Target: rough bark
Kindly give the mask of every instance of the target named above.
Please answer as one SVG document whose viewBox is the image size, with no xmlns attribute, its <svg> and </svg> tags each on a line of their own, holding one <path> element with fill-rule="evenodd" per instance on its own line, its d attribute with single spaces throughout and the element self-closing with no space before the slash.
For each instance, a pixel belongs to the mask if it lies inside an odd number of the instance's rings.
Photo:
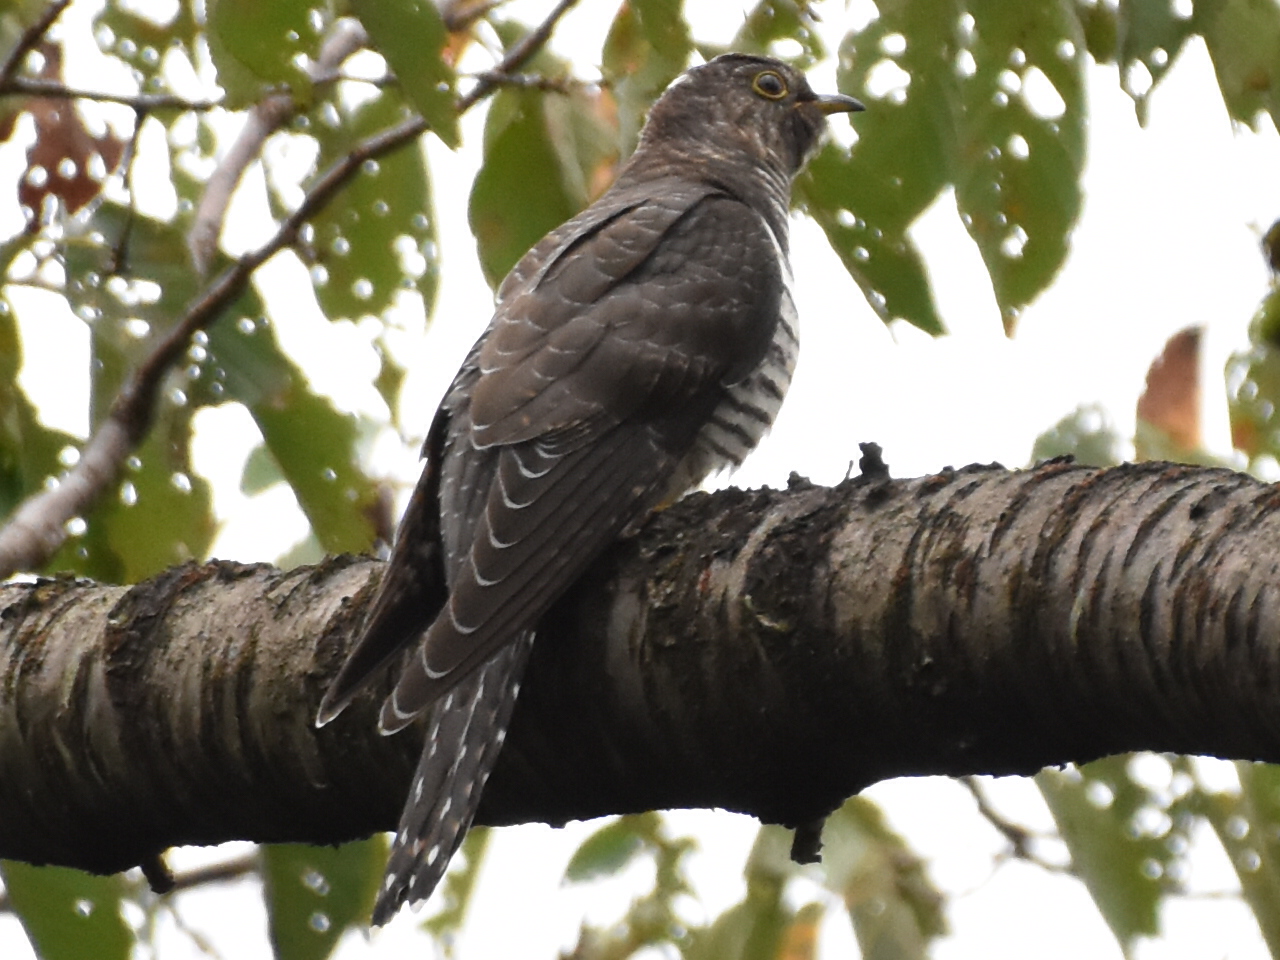
<svg viewBox="0 0 1280 960">
<path fill-rule="evenodd" d="M 716 806 L 790 824 L 808 822 L 875 780 L 905 774 L 1019 773 L 1137 748 L 1280 761 L 1280 489 L 1228 471 L 1157 463 L 1100 470 L 1052 461 L 1028 472 L 977 466 L 909 481 L 866 476 L 837 486 L 694 495 L 655 517 L 636 538 L 620 544 L 544 620 L 510 735 L 481 807 L 481 823 L 546 822 L 655 808 Z M 376 693 L 359 700 L 339 720 L 318 732 L 310 725 L 321 693 L 341 660 L 381 567 L 377 560 L 340 558 L 293 571 L 226 563 L 183 566 L 129 589 L 67 580 L 0 586 L 0 856 L 110 871 L 133 865 L 171 845 L 231 840 L 337 842 L 393 827 L 421 736 L 375 734 Z"/>
</svg>

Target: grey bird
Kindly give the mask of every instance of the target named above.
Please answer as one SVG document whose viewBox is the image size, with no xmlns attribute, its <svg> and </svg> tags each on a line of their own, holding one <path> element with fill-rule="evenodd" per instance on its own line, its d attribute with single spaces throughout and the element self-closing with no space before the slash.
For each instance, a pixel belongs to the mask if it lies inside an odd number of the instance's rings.
<svg viewBox="0 0 1280 960">
<path fill-rule="evenodd" d="M 772 58 L 728 53 L 682 74 L 653 106 L 637 147 L 610 189 L 585 211 L 544 237 L 512 270 L 499 289 L 495 316 L 460 368 L 431 425 L 422 453 L 426 464 L 398 531 L 392 555 L 358 642 L 321 703 L 317 724 L 329 722 L 395 657 L 403 660 L 393 691 L 383 704 L 379 727 L 392 734 L 430 710 L 422 756 L 406 801 L 372 922 L 381 926 L 405 903 L 428 898 L 467 831 L 509 723 L 538 619 L 611 542 L 637 528 L 649 513 L 723 468 L 738 466 L 772 425 L 790 381 L 798 348 L 795 308 L 789 288 L 788 221 L 791 182 L 820 142 L 828 115 L 864 109 L 853 97 L 815 94 L 802 73 Z"/>
</svg>

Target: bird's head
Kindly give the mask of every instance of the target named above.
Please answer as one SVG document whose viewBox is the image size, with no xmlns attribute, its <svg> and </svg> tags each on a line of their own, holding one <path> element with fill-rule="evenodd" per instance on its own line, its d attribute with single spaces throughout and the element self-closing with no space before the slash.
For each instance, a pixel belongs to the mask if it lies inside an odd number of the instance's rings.
<svg viewBox="0 0 1280 960">
<path fill-rule="evenodd" d="M 864 110 L 862 103 L 842 94 L 816 94 L 801 71 L 770 57 L 730 53 L 691 69 L 671 84 L 651 110 L 637 153 L 658 145 L 685 155 L 749 154 L 752 159 L 778 170 L 788 178 L 795 175 L 819 144 L 829 115 Z"/>
</svg>

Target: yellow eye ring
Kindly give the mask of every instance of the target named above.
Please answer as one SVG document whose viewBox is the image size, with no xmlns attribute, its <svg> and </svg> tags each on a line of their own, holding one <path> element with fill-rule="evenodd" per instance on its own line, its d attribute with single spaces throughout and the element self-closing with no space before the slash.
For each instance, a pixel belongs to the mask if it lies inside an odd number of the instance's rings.
<svg viewBox="0 0 1280 960">
<path fill-rule="evenodd" d="M 787 95 L 788 91 L 786 82 L 780 74 L 773 70 L 765 70 L 755 75 L 752 81 L 752 88 L 755 93 L 769 100 L 781 100 Z"/>
</svg>

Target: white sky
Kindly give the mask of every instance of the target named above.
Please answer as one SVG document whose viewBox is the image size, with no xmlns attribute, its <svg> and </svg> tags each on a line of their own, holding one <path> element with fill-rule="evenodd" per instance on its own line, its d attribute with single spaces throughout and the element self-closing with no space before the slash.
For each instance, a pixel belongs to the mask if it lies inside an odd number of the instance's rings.
<svg viewBox="0 0 1280 960">
<path fill-rule="evenodd" d="M 1127 435 L 1147 368 L 1171 334 L 1194 323 L 1207 325 L 1203 374 L 1207 437 L 1215 453 L 1229 452 L 1221 371 L 1228 352 L 1245 347 L 1247 323 L 1267 287 L 1257 238 L 1280 212 L 1280 137 L 1235 130 L 1219 101 L 1208 55 L 1198 40 L 1186 49 L 1153 98 L 1148 128 L 1139 129 L 1113 68 L 1092 68 L 1089 75 L 1090 136 L 1085 208 L 1067 265 L 1051 289 L 1024 312 L 1016 339 L 1005 339 L 984 267 L 945 195 L 913 231 L 926 256 L 949 337 L 933 340 L 905 326 L 881 326 L 812 223 L 793 221 L 793 253 L 803 346 L 796 379 L 775 431 L 733 482 L 782 485 L 792 469 L 823 483 L 841 479 L 861 440 L 878 441 L 895 476 L 910 476 L 976 461 L 1024 465 L 1036 435 L 1082 403 L 1100 402 Z M 991 873 L 991 858 L 1002 846 L 960 787 L 944 779 L 885 782 L 869 791 L 930 864 L 930 875 L 951 897 L 952 934 L 935 949 L 936 958 L 1119 957 L 1118 949 L 1079 883 L 1015 863 Z M 567 855 L 592 825 L 572 825 L 561 832 L 531 825 L 499 833 L 458 957 L 511 956 L 514 933 L 520 957 L 550 957 L 573 940 L 582 917 L 605 923 L 649 882 L 643 870 L 598 890 L 557 886 Z M 421 432 L 462 354 L 487 321 L 492 303 L 467 236 L 465 204 L 477 157 L 482 110 L 464 121 L 465 148 L 456 155 L 428 141 L 444 260 L 437 322 L 422 338 L 411 321 L 399 344 L 411 371 L 402 406 L 407 428 Z M 373 324 L 329 324 L 309 305 L 303 268 L 280 257 L 264 271 L 263 289 L 274 305 L 280 337 L 312 373 L 315 385 L 349 408 L 382 418 L 381 402 L 369 386 Z M 227 521 L 215 555 L 255 561 L 275 556 L 303 535 L 306 523 L 281 488 L 246 501 L 236 488 L 250 440 L 235 432 L 248 415 L 225 409 L 202 414 L 196 467 L 216 484 L 216 507 Z M 46 422 L 83 434 L 85 401 L 69 394 L 66 370 L 87 358 L 86 328 L 42 296 L 14 296 L 24 331 L 23 385 L 39 400 Z M 1267 956 L 1249 913 L 1237 901 L 1210 899 L 1178 901 L 1164 913 L 1166 936 L 1137 950 L 1140 959 L 1212 956 L 1243 960 Z M 748 819 L 709 811 L 674 815 L 672 827 L 696 829 L 704 849 L 693 861 L 703 915 L 713 915 L 742 896 L 741 869 L 755 825 Z M 262 907 L 248 884 L 185 896 L 183 917 L 238 960 L 269 956 Z M 424 945 L 407 913 L 371 941 L 351 936 L 339 957 L 419 955 Z M 615 4 L 592 3 L 571 14 L 556 44 L 561 51 L 593 49 Z M 1048 827 L 1047 815 L 1027 781 L 1000 781 L 992 793 L 1011 817 Z M 262 187 L 249 181 L 229 221 L 227 246 L 234 251 L 262 242 L 264 226 L 249 215 Z M 1199 844 L 1191 884 L 1202 891 L 1235 888 L 1226 859 L 1212 842 Z M 374 467 L 413 481 L 417 453 L 387 435 L 372 453 Z M 719 4 L 692 3 L 700 38 L 721 37 L 736 25 Z M 23 960 L 31 954 L 12 920 L 0 918 L 0 956 Z M 189 941 L 167 924 L 159 954 L 166 959 L 195 955 Z M 831 948 L 852 942 L 838 914 L 824 925 Z M 820 6 L 835 36 L 845 28 L 839 3 Z M 523 0 L 512 13 L 532 22 L 549 3 Z M 815 88 L 832 89 L 831 69 L 813 72 Z M 17 162 L 11 150 L 0 150 L 0 177 Z M 1205 765 L 1209 775 L 1230 778 L 1220 765 Z M 17 212 L 0 209 L 0 226 Z"/>
</svg>

